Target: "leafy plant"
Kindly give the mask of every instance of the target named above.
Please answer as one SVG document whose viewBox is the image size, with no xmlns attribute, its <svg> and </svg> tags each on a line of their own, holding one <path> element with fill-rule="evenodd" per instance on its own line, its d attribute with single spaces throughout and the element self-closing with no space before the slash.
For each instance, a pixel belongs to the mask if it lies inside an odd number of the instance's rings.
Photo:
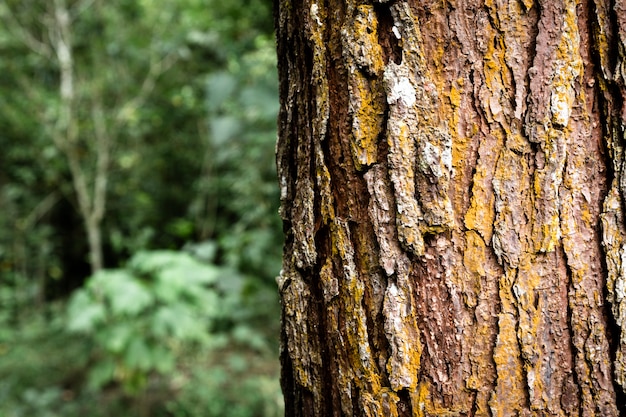
<svg viewBox="0 0 626 417">
<path fill-rule="evenodd" d="M 125 269 L 100 271 L 91 277 L 83 288 L 75 292 L 69 303 L 67 330 L 91 337 L 95 348 L 93 355 L 97 360 L 89 374 L 90 387 L 99 388 L 111 382 L 120 383 L 130 394 L 144 387 L 150 374 L 154 372 L 164 375 L 173 371 L 180 360 L 184 347 L 191 343 L 207 347 L 218 342 L 218 338 L 210 334 L 211 326 L 220 311 L 220 298 L 213 284 L 224 275 L 225 271 L 213 265 L 201 263 L 185 252 L 166 251 L 140 252 L 132 258 Z"/>
</svg>

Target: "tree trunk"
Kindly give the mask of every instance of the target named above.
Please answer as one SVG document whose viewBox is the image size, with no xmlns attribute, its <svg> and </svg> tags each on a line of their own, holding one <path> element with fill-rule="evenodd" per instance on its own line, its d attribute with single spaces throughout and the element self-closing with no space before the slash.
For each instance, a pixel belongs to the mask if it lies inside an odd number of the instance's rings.
<svg viewBox="0 0 626 417">
<path fill-rule="evenodd" d="M 626 0 L 455 1 L 378 0 L 275 1 L 281 92 L 277 156 L 285 234 L 284 263 L 278 282 L 283 302 L 282 384 L 289 416 L 626 416 L 626 226 L 623 210 L 626 187 L 624 152 L 626 116 Z"/>
</svg>

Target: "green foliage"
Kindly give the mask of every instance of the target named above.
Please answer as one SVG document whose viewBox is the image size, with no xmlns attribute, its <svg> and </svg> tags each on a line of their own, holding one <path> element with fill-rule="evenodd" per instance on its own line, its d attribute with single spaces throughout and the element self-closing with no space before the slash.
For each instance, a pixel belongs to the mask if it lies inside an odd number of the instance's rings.
<svg viewBox="0 0 626 417">
<path fill-rule="evenodd" d="M 210 417 L 279 416 L 282 412 L 282 398 L 278 381 L 278 368 L 275 360 L 276 296 L 263 291 L 250 291 L 250 283 L 256 281 L 226 268 L 202 261 L 190 252 L 211 258 L 214 245 L 209 242 L 191 247 L 189 252 L 165 251 L 141 252 L 131 258 L 124 269 L 102 271 L 91 277 L 82 289 L 75 291 L 68 303 L 55 306 L 52 322 L 39 315 L 29 317 L 28 325 L 12 331 L 7 326 L 0 326 L 0 374 L 10 376 L 0 381 L 0 415 L 21 416 L 194 416 Z"/>
<path fill-rule="evenodd" d="M 93 1 L 72 19 L 78 120 L 81 133 L 75 150 L 91 184 L 98 154 L 92 108 L 97 102 L 113 143 L 109 174 L 106 210 L 103 227 L 107 267 L 120 265 L 131 254 L 145 249 L 166 248 L 177 249 L 189 241 L 213 240 L 219 244 L 218 260 L 272 282 L 280 258 L 281 234 L 276 213 L 278 202 L 273 153 L 278 102 L 270 1 L 233 2 L 186 0 L 149 1 L 119 0 L 104 2 Z M 4 174 L 0 176 L 0 202 L 5 209 L 0 217 L 0 253 L 7 262 L 0 266 L 0 280 L 32 280 L 37 275 L 38 290 L 54 296 L 80 284 L 85 273 L 86 243 L 67 160 L 51 139 L 60 104 L 58 64 L 34 51 L 21 39 L 16 21 L 43 43 L 49 43 L 43 23 L 53 1 L 32 0 L 27 7 L 13 0 L 0 5 L 0 51 L 6 59 L 0 61 L 0 144 L 3 150 L 0 159 Z M 154 80 L 146 78 L 163 61 L 170 65 Z M 40 257 L 41 268 L 26 260 Z"/>
<path fill-rule="evenodd" d="M 64 332 L 61 311 L 55 305 L 51 310 L 55 318 L 51 321 L 40 315 L 28 315 L 28 325 L 13 329 L 2 322 L 0 337 L 0 408 L 0 415 L 4 417 L 60 417 L 78 415 L 79 404 L 70 401 L 72 394 L 63 387 L 70 381 L 80 381 L 82 369 L 87 363 L 89 345 L 82 339 Z"/>
<path fill-rule="evenodd" d="M 54 140 L 63 108 L 58 59 L 43 50 L 53 45 L 54 2 L 46 0 L 0 1 L 0 167 L 0 416 L 271 416 L 280 414 L 282 400 L 278 383 L 277 344 L 279 307 L 273 278 L 279 271 L 282 240 L 274 162 L 275 125 L 278 108 L 271 2 L 262 0 L 67 0 L 71 21 L 75 92 L 74 114 L 80 134 L 72 147 L 92 193 L 98 157 L 98 129 L 104 127 L 112 141 L 107 181 L 106 208 L 102 226 L 106 270 L 90 277 L 84 220 L 79 211 L 74 176 L 65 153 Z"/>
<path fill-rule="evenodd" d="M 194 372 L 192 378 L 193 383 L 175 400 L 168 404 L 168 410 L 174 417 L 185 417 L 196 416 L 219 417 L 223 416 L 236 417 L 254 417 L 258 416 L 277 417 L 284 415 L 282 397 L 277 379 L 260 374 L 256 374 L 251 377 L 247 374 L 251 362 L 247 358 L 239 357 L 230 357 L 230 363 L 211 367 L 208 371 L 204 370 Z M 240 361 L 238 365 L 232 362 Z M 232 369 L 239 367 L 239 371 Z M 247 370 L 242 372 L 241 367 Z"/>
<path fill-rule="evenodd" d="M 139 253 L 130 260 L 126 269 L 100 271 L 88 280 L 85 286 L 73 294 L 68 307 L 68 330 L 86 335 L 91 338 L 95 347 L 94 354 L 99 360 L 90 373 L 90 387 L 97 389 L 111 382 L 120 383 L 130 393 L 142 389 L 153 371 L 166 375 L 175 369 L 184 343 L 194 342 L 206 349 L 212 340 L 210 333 L 212 323 L 220 309 L 218 292 L 211 285 L 226 272 L 212 265 L 202 264 L 184 252 L 159 251 Z"/>
<path fill-rule="evenodd" d="M 226 223 L 205 215 L 205 225 L 212 220 L 211 229 L 216 236 L 225 261 L 229 265 L 247 272 L 255 273 L 272 280 L 277 271 L 268 269 L 280 264 L 281 246 L 280 222 L 276 212 L 279 198 L 274 161 L 275 126 L 279 103 L 275 98 L 278 87 L 275 71 L 276 64 L 273 39 L 269 37 L 258 37 L 255 44 L 257 48 L 229 64 L 230 71 L 213 72 L 206 80 L 207 102 L 210 118 L 210 134 L 211 164 L 198 185 L 198 195 L 203 196 L 223 217 L 235 220 Z M 201 206 L 197 200 L 192 208 L 193 212 Z"/>
</svg>

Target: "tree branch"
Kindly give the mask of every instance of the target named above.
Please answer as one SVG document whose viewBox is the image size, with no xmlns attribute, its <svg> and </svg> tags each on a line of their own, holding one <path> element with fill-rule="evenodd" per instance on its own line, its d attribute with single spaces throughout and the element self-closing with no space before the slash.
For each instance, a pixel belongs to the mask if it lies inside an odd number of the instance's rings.
<svg viewBox="0 0 626 417">
<path fill-rule="evenodd" d="M 110 161 L 110 153 L 112 141 L 107 129 L 104 115 L 99 101 L 94 101 L 92 108 L 92 119 L 94 124 L 94 128 L 96 141 L 96 159 L 97 157 L 93 197 L 93 218 L 99 222 L 103 219 L 106 208 L 106 196 L 108 180 L 108 172 Z"/>
<path fill-rule="evenodd" d="M 173 50 L 157 61 L 151 59 L 150 67 L 143 81 L 140 89 L 136 96 L 129 100 L 123 105 L 120 108 L 115 118 L 116 124 L 118 128 L 124 125 L 127 121 L 126 115 L 130 113 L 135 109 L 141 106 L 146 100 L 156 86 L 156 82 L 159 77 L 167 71 L 177 62 L 179 58 L 177 53 Z"/>
<path fill-rule="evenodd" d="M 27 47 L 35 53 L 49 59 L 53 58 L 53 53 L 50 46 L 36 38 L 20 21 L 9 5 L 5 3 L 4 8 L 8 16 L 0 12 L 0 18 L 9 32 L 23 43 Z"/>
</svg>

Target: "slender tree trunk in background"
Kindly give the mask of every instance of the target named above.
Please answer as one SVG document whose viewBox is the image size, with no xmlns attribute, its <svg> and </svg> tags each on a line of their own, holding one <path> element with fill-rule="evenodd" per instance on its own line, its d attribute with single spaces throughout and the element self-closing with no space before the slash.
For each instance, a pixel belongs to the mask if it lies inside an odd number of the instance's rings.
<svg viewBox="0 0 626 417">
<path fill-rule="evenodd" d="M 529 416 L 533 415 L 626 416 L 626 230 L 623 208 L 626 192 L 625 139 L 626 117 L 626 0 L 457 1 L 276 0 L 276 20 L 282 107 L 277 155 L 286 239 L 283 270 L 278 280 L 283 303 L 282 378 L 287 416 Z"/>
<path fill-rule="evenodd" d="M 136 91 L 124 91 L 116 101 L 117 105 L 108 109 L 105 103 L 114 97 L 104 91 L 96 75 L 80 66 L 74 55 L 76 22 L 88 8 L 95 7 L 99 13 L 107 6 L 106 1 L 94 0 L 71 1 L 65 0 L 51 0 L 43 10 L 33 7 L 33 13 L 39 12 L 35 19 L 42 26 L 33 28 L 22 25 L 9 5 L 4 5 L 4 12 L 9 18 L 0 14 L 1 23 L 7 25 L 8 31 L 24 43 L 30 51 L 58 67 L 58 104 L 56 117 L 51 124 L 50 98 L 41 92 L 37 84 L 42 81 L 28 73 L 24 75 L 20 88 L 25 89 L 35 108 L 40 107 L 40 121 L 51 134 L 55 145 L 67 160 L 79 212 L 84 224 L 89 250 L 88 258 L 92 273 L 98 272 L 104 268 L 103 249 L 103 224 L 107 211 L 107 192 L 109 185 L 112 156 L 115 146 L 123 137 L 133 114 L 142 106 L 156 87 L 158 79 L 180 59 L 179 49 L 165 53 L 153 46 L 145 52 L 149 55 L 149 62 L 144 75 Z M 96 68 L 115 67 L 117 71 L 131 72 L 129 68 L 116 66 L 120 60 L 105 53 L 93 52 L 90 63 L 82 62 Z M 90 109 L 90 118 L 85 116 L 85 109 Z M 155 38 L 150 41 L 157 43 Z"/>
<path fill-rule="evenodd" d="M 98 105 L 94 105 L 93 115 L 95 128 L 96 156 L 96 166 L 93 176 L 93 186 L 89 185 L 90 176 L 87 169 L 82 166 L 78 148 L 81 135 L 80 121 L 77 116 L 76 70 L 73 53 L 73 42 L 72 19 L 65 0 L 54 0 L 54 22 L 49 28 L 54 54 L 58 62 L 60 76 L 59 89 L 60 104 L 58 118 L 53 135 L 54 142 L 67 159 L 78 203 L 78 208 L 84 223 L 89 249 L 89 262 L 92 273 L 100 271 L 103 267 L 102 223 L 105 212 L 111 141 L 106 131 L 101 110 Z"/>
</svg>

